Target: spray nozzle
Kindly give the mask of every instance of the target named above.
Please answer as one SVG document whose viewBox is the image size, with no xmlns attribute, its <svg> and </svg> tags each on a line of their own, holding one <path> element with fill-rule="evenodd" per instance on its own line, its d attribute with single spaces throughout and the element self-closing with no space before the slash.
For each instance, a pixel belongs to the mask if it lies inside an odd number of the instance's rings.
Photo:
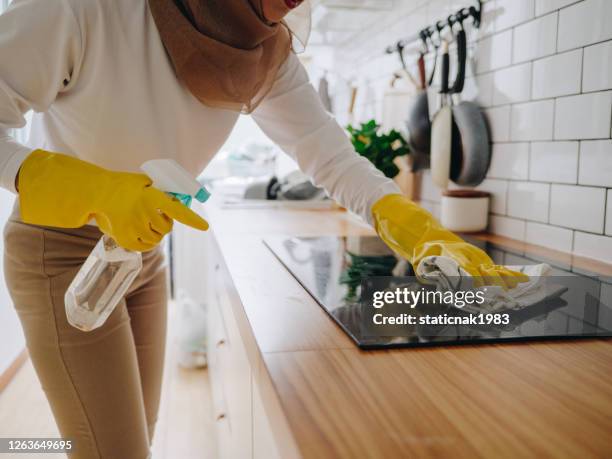
<svg viewBox="0 0 612 459">
<path fill-rule="evenodd" d="M 211 194 L 194 178 L 174 160 L 170 159 L 157 159 L 148 161 L 142 164 L 141 169 L 153 182 L 153 186 L 175 197 L 188 207 L 191 205 L 193 197 L 200 202 L 206 202 Z"/>
</svg>

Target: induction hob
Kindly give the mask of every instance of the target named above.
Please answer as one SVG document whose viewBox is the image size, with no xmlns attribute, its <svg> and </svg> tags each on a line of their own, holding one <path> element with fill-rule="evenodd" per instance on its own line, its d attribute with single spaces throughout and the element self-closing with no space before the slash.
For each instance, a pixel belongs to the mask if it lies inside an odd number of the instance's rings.
<svg viewBox="0 0 612 459">
<path fill-rule="evenodd" d="M 374 236 L 362 237 L 293 237 L 279 236 L 264 239 L 264 243 L 296 279 L 328 314 L 360 348 L 366 349 L 483 343 L 547 339 L 612 338 L 612 278 L 599 278 L 593 273 L 578 270 L 547 260 L 534 259 L 491 243 L 475 239 L 465 238 L 486 251 L 497 264 L 512 265 L 526 265 L 547 262 L 553 269 L 548 281 L 557 295 L 517 311 L 507 310 L 508 324 L 455 324 L 443 326 L 425 325 L 397 325 L 386 329 L 384 334 L 374 333 L 363 325 L 371 318 L 367 315 L 372 305 L 365 300 L 364 281 L 371 279 L 384 279 L 390 286 L 401 285 L 408 280 L 415 280 L 413 270 L 408 263 L 398 263 L 398 259 L 389 252 L 380 239 Z M 440 311 L 446 316 L 466 316 L 467 312 L 452 306 Z"/>
</svg>

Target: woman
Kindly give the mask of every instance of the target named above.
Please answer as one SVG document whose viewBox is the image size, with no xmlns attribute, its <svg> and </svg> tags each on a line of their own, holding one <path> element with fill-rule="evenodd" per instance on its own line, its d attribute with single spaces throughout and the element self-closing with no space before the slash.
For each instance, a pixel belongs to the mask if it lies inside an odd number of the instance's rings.
<svg viewBox="0 0 612 459">
<path fill-rule="evenodd" d="M 76 441 L 75 458 L 148 458 L 158 410 L 164 351 L 166 308 L 165 271 L 158 244 L 176 220 L 205 231 L 206 221 L 151 186 L 150 180 L 137 172 L 144 160 L 171 157 L 196 176 L 206 165 L 231 132 L 240 112 L 250 113 L 266 134 L 299 162 L 299 166 L 338 201 L 369 221 L 392 248 L 416 264 L 427 254 L 451 255 L 471 274 L 492 276 L 494 282 L 513 284 L 512 273 L 494 265 L 485 254 L 439 226 L 430 214 L 400 195 L 397 187 L 354 151 L 344 131 L 323 108 L 291 46 L 291 34 L 283 17 L 302 2 L 298 0 L 15 0 L 0 20 L 0 184 L 20 197 L 5 231 L 5 270 L 7 284 L 24 329 L 30 354 L 62 435 Z M 87 334 L 69 326 L 64 313 L 63 293 L 102 233 L 109 234 L 125 248 L 143 251 L 143 270 L 105 325 Z M 6 133 L 7 128 L 24 126 L 23 113 L 35 110 L 29 146 L 17 144 Z"/>
</svg>

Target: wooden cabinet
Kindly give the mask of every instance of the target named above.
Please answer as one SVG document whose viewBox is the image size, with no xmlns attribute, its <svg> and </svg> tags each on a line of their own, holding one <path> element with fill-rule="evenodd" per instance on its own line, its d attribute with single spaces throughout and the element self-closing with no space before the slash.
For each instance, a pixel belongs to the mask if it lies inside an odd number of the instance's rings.
<svg viewBox="0 0 612 459">
<path fill-rule="evenodd" d="M 249 359 L 249 354 L 254 355 L 258 353 L 248 351 L 237 322 L 234 311 L 242 305 L 233 303 L 239 301 L 221 255 L 215 243 L 210 244 L 212 254 L 208 258 L 212 264 L 211 275 L 208 284 L 211 288 L 209 293 L 208 340 L 209 373 L 211 380 L 216 421 L 219 457 L 231 459 L 242 458 L 264 458 L 269 459 L 280 458 L 270 423 L 260 393 L 260 389 L 254 377 L 253 364 Z"/>
</svg>

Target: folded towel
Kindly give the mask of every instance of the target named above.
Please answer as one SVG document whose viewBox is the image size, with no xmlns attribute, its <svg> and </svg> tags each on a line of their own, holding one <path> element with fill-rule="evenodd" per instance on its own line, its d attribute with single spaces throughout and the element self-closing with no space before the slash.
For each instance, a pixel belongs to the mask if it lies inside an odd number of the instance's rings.
<svg viewBox="0 0 612 459">
<path fill-rule="evenodd" d="M 474 278 L 468 273 L 452 258 L 443 256 L 430 256 L 423 259 L 417 268 L 416 274 L 425 283 L 436 286 L 437 290 L 448 291 L 483 291 L 485 300 L 482 305 L 467 305 L 461 309 L 475 313 L 484 313 L 498 312 L 504 310 L 519 310 L 542 301 L 558 296 L 566 290 L 562 287 L 557 285 L 548 285 L 547 278 L 552 270 L 548 264 L 543 264 L 519 266 L 506 266 L 512 270 L 521 272 L 529 276 L 530 280 L 519 284 L 514 289 L 506 290 L 499 286 L 492 286 L 474 287 Z"/>
</svg>

